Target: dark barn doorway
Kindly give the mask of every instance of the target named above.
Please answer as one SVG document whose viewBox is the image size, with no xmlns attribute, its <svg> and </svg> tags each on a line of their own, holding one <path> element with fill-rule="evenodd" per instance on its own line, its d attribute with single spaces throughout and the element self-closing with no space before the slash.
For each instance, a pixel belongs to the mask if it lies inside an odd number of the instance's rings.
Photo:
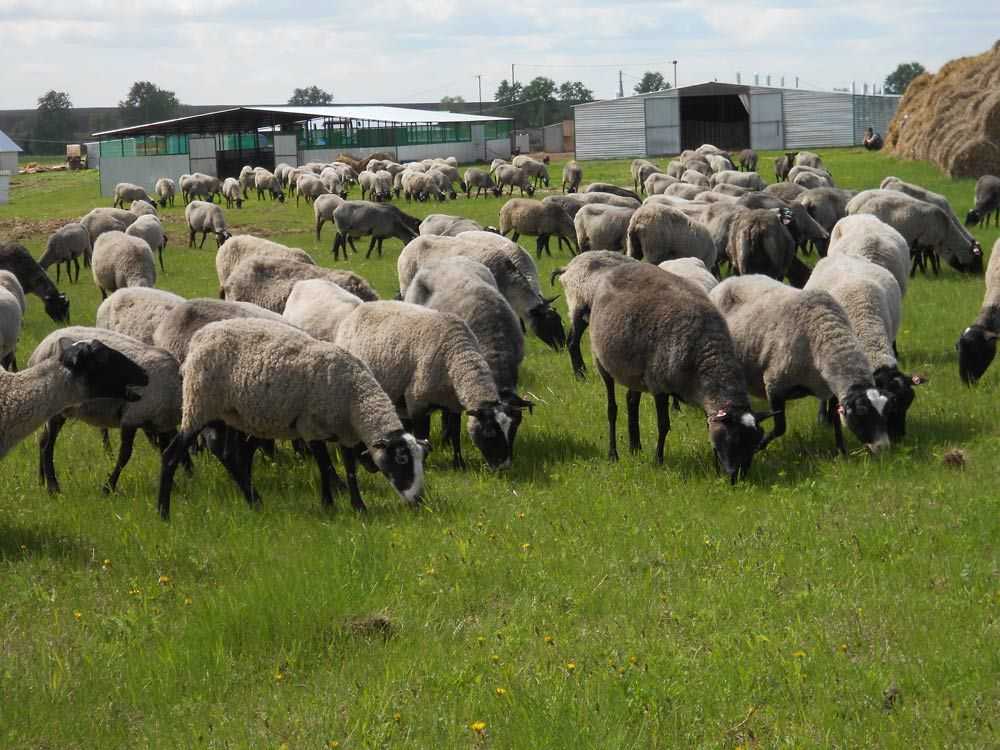
<svg viewBox="0 0 1000 750">
<path fill-rule="evenodd" d="M 217 145 L 217 176 L 221 179 L 228 177 L 238 177 L 243 165 L 260 166 L 273 172 L 275 165 L 273 144 L 270 134 L 254 133 L 216 135 Z"/>
<path fill-rule="evenodd" d="M 738 96 L 734 94 L 721 95 L 680 96 L 681 148 L 693 150 L 704 144 L 711 144 L 731 151 L 750 147 L 750 123 L 749 114 Z"/>
</svg>

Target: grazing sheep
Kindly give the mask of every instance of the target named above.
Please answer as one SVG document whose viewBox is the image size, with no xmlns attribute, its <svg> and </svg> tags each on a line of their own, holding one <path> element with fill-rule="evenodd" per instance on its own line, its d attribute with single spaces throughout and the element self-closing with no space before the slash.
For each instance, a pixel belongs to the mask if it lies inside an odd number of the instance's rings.
<svg viewBox="0 0 1000 750">
<path fill-rule="evenodd" d="M 847 453 L 841 429 L 842 422 L 874 453 L 889 446 L 884 411 L 888 398 L 875 387 L 872 367 L 843 308 L 825 291 L 793 289 L 767 276 L 753 275 L 726 279 L 710 293 L 710 297 L 724 317 L 734 342 L 738 359 L 744 370 L 751 393 L 766 398 L 775 417 L 774 428 L 760 443 L 761 450 L 786 431 L 786 401 L 811 395 L 823 401 L 833 401 L 840 418 L 833 420 L 836 446 L 843 455 Z"/>
<path fill-rule="evenodd" d="M 66 409 L 95 399 L 108 398 L 133 401 L 139 397 L 130 389 L 147 385 L 148 379 L 142 368 L 127 357 L 98 341 L 86 341 L 73 343 L 67 339 L 61 339 L 59 356 L 17 373 L 10 373 L 0 368 L 0 458 L 52 417 Z"/>
<path fill-rule="evenodd" d="M 828 256 L 840 254 L 864 258 L 888 270 L 893 276 L 900 288 L 901 294 L 905 296 L 909 279 L 910 253 L 906 240 L 897 230 L 877 217 L 869 214 L 848 215 L 837 222 L 831 234 Z"/>
<path fill-rule="evenodd" d="M 646 195 L 650 196 L 664 193 L 667 187 L 679 181 L 679 179 L 666 174 L 658 173 L 654 173 L 648 177 L 643 187 Z"/>
<path fill-rule="evenodd" d="M 421 221 L 419 228 L 419 235 L 434 235 L 455 237 L 462 232 L 469 231 L 481 231 L 485 228 L 474 220 L 466 218 L 444 214 L 430 214 Z"/>
<path fill-rule="evenodd" d="M 313 203 L 313 207 L 315 218 L 315 222 L 316 238 L 318 242 L 321 238 L 321 231 L 324 224 L 328 221 L 333 222 L 334 220 L 333 215 L 336 209 L 344 203 L 345 199 L 331 191 L 331 193 L 317 196 Z"/>
<path fill-rule="evenodd" d="M 330 269 L 281 257 L 258 255 L 244 259 L 229 274 L 221 289 L 226 300 L 250 302 L 279 314 L 283 312 L 286 301 L 297 281 L 316 278 L 323 278 L 332 281 L 366 301 L 377 300 L 378 296 L 368 282 L 362 277 L 350 271 Z"/>
<path fill-rule="evenodd" d="M 788 180 L 788 175 L 795 163 L 798 152 L 787 152 L 782 156 L 776 158 L 774 166 L 776 181 L 781 182 Z"/>
<path fill-rule="evenodd" d="M 68 322 L 70 305 L 69 301 L 65 294 L 61 294 L 58 289 L 24 246 L 16 243 L 0 243 L 0 271 L 9 271 L 15 276 L 24 293 L 33 294 L 43 300 L 46 313 L 54 322 Z"/>
<path fill-rule="evenodd" d="M 926 381 L 920 376 L 903 374 L 899 368 L 894 344 L 902 319 L 901 290 L 889 271 L 863 258 L 838 254 L 820 260 L 816 265 L 805 289 L 826 291 L 842 306 L 873 368 L 873 377 L 876 387 L 888 397 L 884 410 L 889 440 L 897 440 L 905 436 L 906 413 L 915 398 L 913 387 Z M 832 408 L 827 408 L 825 413 L 832 414 Z"/>
<path fill-rule="evenodd" d="M 65 263 L 69 281 L 79 281 L 80 267 L 79 257 L 88 257 L 92 250 L 90 235 L 86 227 L 80 223 L 74 222 L 65 225 L 48 237 L 45 251 L 38 262 L 42 269 L 46 269 L 54 263 L 57 270 L 57 284 L 60 280 L 60 267 Z M 75 280 L 72 273 L 71 263 L 75 270 Z"/>
<path fill-rule="evenodd" d="M 24 313 L 27 309 L 26 304 L 25 293 L 22 286 L 17 277 L 13 272 L 6 270 L 0 270 L 0 289 L 4 289 L 16 298 L 21 312 Z"/>
<path fill-rule="evenodd" d="M 101 303 L 97 310 L 95 327 L 110 330 L 138 340 L 149 345 L 154 345 L 154 332 L 166 316 L 176 307 L 186 301 L 183 297 L 164 290 L 145 287 L 130 287 L 117 290 Z"/>
<path fill-rule="evenodd" d="M 639 165 L 635 175 L 633 196 L 634 195 L 645 189 L 645 183 L 652 174 L 662 173 L 662 170 L 656 165 L 648 162 Z"/>
<path fill-rule="evenodd" d="M 453 185 L 458 182 L 459 188 L 462 192 L 466 192 L 468 187 L 465 181 L 462 179 L 457 167 L 439 160 L 434 165 L 428 172 L 434 176 L 442 190 L 448 193 L 450 198 L 454 200 L 457 196 L 456 192 Z"/>
<path fill-rule="evenodd" d="M 562 193 L 574 193 L 579 190 L 582 179 L 582 167 L 575 161 L 570 161 L 563 167 L 562 182 Z"/>
<path fill-rule="evenodd" d="M 853 195 L 850 191 L 834 188 L 817 188 L 802 192 L 797 199 L 797 203 L 801 204 L 812 218 L 829 234 L 837 223 L 847 215 L 847 204 Z M 812 240 L 821 256 L 825 256 L 829 245 L 829 239 Z"/>
<path fill-rule="evenodd" d="M 149 246 L 157 251 L 161 270 L 165 271 L 163 259 L 163 251 L 167 244 L 168 239 L 158 218 L 154 216 L 142 216 L 126 229 L 125 234 L 130 236 L 139 237 L 145 240 Z"/>
<path fill-rule="evenodd" d="M 200 432 L 214 422 L 225 422 L 229 427 L 258 438 L 306 440 L 320 470 L 322 505 L 332 506 L 335 486 L 340 484 L 326 448 L 326 441 L 338 442 L 345 465 L 352 507 L 365 510 L 356 477 L 357 450 L 367 448 L 368 455 L 407 503 L 419 503 L 423 482 L 423 461 L 430 447 L 404 431 L 391 401 L 379 386 L 369 369 L 343 349 L 276 322 L 257 320 L 233 320 L 209 324 L 193 337 L 187 361 L 183 366 L 183 408 L 180 433 L 163 456 L 158 507 L 162 518 L 169 517 L 174 472 L 185 451 L 192 445 Z M 260 502 L 252 484 L 252 447 L 235 464 L 233 475 L 249 505 Z M 272 387 L 281 382 L 279 391 Z"/>
<path fill-rule="evenodd" d="M 992 175 L 983 175 L 977 181 L 975 188 L 975 205 L 968 213 L 966 219 L 966 226 L 976 226 L 982 220 L 984 228 L 988 226 L 989 217 L 992 211 L 994 222 L 994 227 L 1000 226 L 1000 178 Z"/>
<path fill-rule="evenodd" d="M 295 282 L 286 302 L 282 316 L 286 321 L 308 333 L 315 338 L 331 342 L 335 341 L 340 322 L 359 304 L 363 304 L 363 300 L 328 279 L 317 278 Z"/>
<path fill-rule="evenodd" d="M 683 161 L 684 171 L 694 171 L 708 177 L 714 173 L 710 164 L 702 157 L 690 158 Z"/>
<path fill-rule="evenodd" d="M 181 365 L 186 361 L 191 341 L 196 333 L 210 323 L 227 320 L 252 318 L 284 323 L 286 322 L 280 314 L 270 311 L 248 302 L 202 298 L 182 301 L 164 314 L 153 332 L 152 345 L 167 350 Z"/>
<path fill-rule="evenodd" d="M 793 176 L 790 173 L 789 178 L 792 183 L 800 186 L 806 189 L 813 189 L 825 187 L 835 187 L 832 180 L 814 171 L 801 171 Z M 798 167 L 791 170 L 794 172 Z"/>
<path fill-rule="evenodd" d="M 798 202 L 788 203 L 775 196 L 760 192 L 753 192 L 738 199 L 738 203 L 752 209 L 758 209 L 762 208 L 787 211 L 791 213 L 792 220 L 786 226 L 797 246 L 805 250 L 809 242 L 822 243 L 827 243 L 829 239 L 829 232 L 813 219 L 804 205 Z"/>
<path fill-rule="evenodd" d="M 528 173 L 521 169 L 511 165 L 501 164 L 496 169 L 495 174 L 498 186 L 502 194 L 503 186 L 509 186 L 508 194 L 511 195 L 514 187 L 518 187 L 522 198 L 526 192 L 529 197 L 533 195 L 535 191 L 531 178 Z"/>
<path fill-rule="evenodd" d="M 656 407 L 658 428 L 656 462 L 663 463 L 665 439 L 670 428 L 669 395 L 702 406 L 708 420 L 708 431 L 718 460 L 733 483 L 748 472 L 763 433 L 751 409 L 746 385 L 725 322 L 701 289 L 688 280 L 643 263 L 625 264 L 602 273 L 589 312 L 593 358 L 606 387 L 610 461 L 618 460 L 616 432 L 617 408 L 615 382 L 628 388 L 629 435 L 630 449 L 634 452 L 641 450 L 638 419 L 639 394 L 652 392 Z"/>
<path fill-rule="evenodd" d="M 250 257 L 265 256 L 289 259 L 308 264 L 316 265 L 312 257 L 304 251 L 298 248 L 293 248 L 262 238 L 249 235 L 239 235 L 231 238 L 222 245 L 217 252 L 215 261 L 218 279 L 221 287 L 225 282 L 232 270 L 242 261 Z"/>
<path fill-rule="evenodd" d="M 457 198 L 457 194 L 453 186 L 453 182 L 451 174 L 444 171 L 439 167 L 435 166 L 424 173 L 425 178 L 431 182 L 436 188 L 439 200 L 445 200 L 447 197 L 453 200 Z M 453 172 L 457 176 L 457 171 L 449 168 L 449 172 Z M 462 186 L 464 191 L 465 185 L 463 181 Z"/>
<path fill-rule="evenodd" d="M 524 155 L 518 155 L 513 158 L 512 165 L 517 168 L 522 169 L 531 179 L 536 190 L 541 182 L 547 188 L 549 185 L 549 176 L 546 164 L 531 157 Z"/>
<path fill-rule="evenodd" d="M 182 192 L 184 193 L 186 202 L 197 200 L 201 200 L 214 203 L 216 195 L 221 195 L 222 186 L 220 181 L 215 177 L 199 173 L 195 173 L 187 178 L 182 184 Z"/>
<path fill-rule="evenodd" d="M 346 200 L 348 192 L 346 180 L 341 171 L 330 167 L 325 167 L 320 174 L 319 178 L 325 188 L 327 193 L 337 195 Z"/>
<path fill-rule="evenodd" d="M 13 372 L 17 371 L 16 352 L 17 343 L 20 336 L 24 311 L 25 311 L 23 291 L 13 274 L 3 271 L 0 280 L 0 368 Z"/>
<path fill-rule="evenodd" d="M 736 167 L 729 157 L 714 153 L 704 154 L 704 158 L 709 165 L 713 173 L 735 170 Z"/>
<path fill-rule="evenodd" d="M 161 208 L 168 205 L 173 207 L 175 203 L 176 187 L 176 183 L 170 178 L 163 177 L 157 180 L 154 187 L 154 191 L 159 197 L 159 204 Z"/>
<path fill-rule="evenodd" d="M 682 182 L 692 185 L 696 185 L 705 188 L 710 188 L 709 178 L 699 172 L 691 170 L 686 170 L 681 177 Z"/>
<path fill-rule="evenodd" d="M 329 192 L 320 177 L 312 173 L 299 176 L 296 183 L 296 205 L 298 206 L 300 197 L 304 199 L 307 204 L 313 202 L 317 198 Z"/>
<path fill-rule="evenodd" d="M 359 183 L 361 190 L 362 199 L 368 198 L 373 201 L 382 201 L 389 200 L 391 196 L 392 186 L 392 175 L 383 170 L 379 172 L 366 171 L 359 174 Z"/>
<path fill-rule="evenodd" d="M 900 191 L 917 199 L 935 205 L 945 212 L 954 225 L 967 241 L 975 244 L 981 251 L 981 247 L 973 236 L 963 225 L 944 196 L 912 183 L 907 183 L 893 176 L 884 178 L 879 189 Z"/>
<path fill-rule="evenodd" d="M 242 204 L 244 199 L 242 189 L 238 180 L 230 177 L 225 179 L 222 185 L 222 194 L 226 201 L 226 206 L 228 209 L 237 208 L 242 208 Z"/>
<path fill-rule="evenodd" d="M 254 169 L 249 165 L 244 165 L 241 169 L 238 180 L 241 190 L 244 199 L 248 199 L 250 190 L 254 188 Z"/>
<path fill-rule="evenodd" d="M 752 149 L 743 149 L 739 154 L 738 158 L 740 171 L 744 171 L 753 172 L 757 171 L 758 157 L 757 153 Z"/>
<path fill-rule="evenodd" d="M 733 170 L 729 170 L 713 174 L 709 179 L 711 186 L 715 187 L 721 184 L 728 184 L 753 190 L 764 190 L 767 185 L 757 172 L 741 172 Z"/>
<path fill-rule="evenodd" d="M 808 280 L 809 268 L 795 257 L 795 241 L 787 229 L 794 218 L 789 210 L 751 209 L 738 214 L 730 227 L 727 254 L 736 272 L 741 275 L 761 274 L 777 280 L 782 280 L 787 276 L 794 286 L 801 288 Z"/>
<path fill-rule="evenodd" d="M 442 201 L 448 199 L 440 188 L 437 181 L 433 178 L 429 172 L 416 172 L 409 170 L 404 170 L 395 179 L 397 198 L 400 191 L 408 201 L 415 200 L 422 202 L 432 198 Z"/>
<path fill-rule="evenodd" d="M 800 195 L 805 193 L 806 189 L 801 186 L 785 181 L 781 181 L 768 185 L 763 192 L 774 195 L 786 202 L 790 203 L 798 199 Z"/>
<path fill-rule="evenodd" d="M 54 458 L 55 446 L 59 433 L 68 420 L 76 419 L 104 430 L 119 428 L 122 434 L 117 463 L 102 487 L 105 493 L 115 492 L 121 474 L 131 458 L 136 433 L 140 428 L 162 452 L 176 435 L 176 427 L 180 420 L 181 400 L 181 383 L 178 361 L 167 352 L 120 333 L 100 328 L 70 327 L 53 332 L 45 338 L 32 353 L 28 365 L 33 366 L 46 361 L 57 361 L 65 342 L 98 341 L 124 355 L 144 370 L 149 381 L 136 400 L 114 399 L 88 401 L 63 411 L 48 420 L 39 441 L 39 474 L 51 494 L 60 492 Z"/>
<path fill-rule="evenodd" d="M 717 147 L 712 144 L 703 144 L 696 149 L 695 148 L 695 153 L 703 155 L 720 155 L 729 158 L 729 152 L 726 151 Z"/>
<path fill-rule="evenodd" d="M 232 236 L 228 230 L 224 213 L 221 207 L 209 202 L 195 200 L 190 202 L 185 209 L 185 217 L 189 232 L 189 247 L 194 247 L 196 232 L 202 232 L 202 238 L 198 249 L 203 249 L 208 232 L 214 232 L 218 248 Z"/>
<path fill-rule="evenodd" d="M 985 281 L 986 289 L 983 302 L 978 316 L 973 324 L 965 329 L 956 345 L 958 353 L 960 378 L 967 385 L 974 385 L 984 374 L 994 359 L 996 352 L 996 341 L 1000 331 L 1000 239 L 998 239 L 992 250 L 987 268 Z"/>
<path fill-rule="evenodd" d="M 582 199 L 589 199 L 592 194 L 617 196 L 628 199 L 634 202 L 636 206 L 642 201 L 641 197 L 632 190 L 608 183 L 602 182 L 591 183 L 582 191 L 585 195 Z M 651 174 L 647 181 L 660 174 L 659 172 Z"/>
<path fill-rule="evenodd" d="M 793 158 L 794 164 L 793 166 L 802 166 L 811 167 L 815 169 L 824 169 L 822 160 L 816 153 L 805 151 L 800 151 L 795 153 Z"/>
<path fill-rule="evenodd" d="M 716 265 L 716 248 L 707 229 L 677 209 L 660 203 L 647 203 L 636 210 L 631 219 L 626 234 L 627 253 L 632 257 L 655 265 L 667 260 L 684 257 L 698 257 L 708 268 Z"/>
<path fill-rule="evenodd" d="M 154 205 L 140 200 L 136 200 L 131 203 L 128 210 L 132 213 L 139 217 L 150 215 L 155 216 L 159 216 Z"/>
<path fill-rule="evenodd" d="M 618 207 L 601 204 L 589 204 L 580 208 L 574 220 L 578 248 L 580 252 L 595 250 L 606 250 L 624 252 L 626 236 L 630 220 L 636 209 Z"/>
<path fill-rule="evenodd" d="M 561 195 L 551 195 L 542 199 L 542 203 L 559 205 L 573 218 L 583 205 L 594 204 L 610 205 L 619 207 L 638 208 L 642 202 L 632 198 L 604 192 L 585 192 Z"/>
<path fill-rule="evenodd" d="M 116 184 L 113 192 L 114 198 L 113 208 L 123 208 L 126 204 L 130 204 L 134 201 L 139 200 L 144 201 L 152 205 L 154 202 L 143 187 L 130 183 L 124 182 Z"/>
<path fill-rule="evenodd" d="M 681 276 L 701 287 L 708 293 L 720 282 L 708 269 L 700 259 L 692 257 L 686 257 L 665 261 L 657 265 L 663 270 Z"/>
<path fill-rule="evenodd" d="M 680 198 L 687 200 L 695 200 L 698 195 L 706 190 L 703 186 L 694 185 L 684 182 L 677 182 L 668 186 L 660 196 L 651 196 L 656 197 L 670 196 Z"/>
<path fill-rule="evenodd" d="M 355 238 L 370 236 L 371 240 L 366 256 L 370 257 L 372 250 L 376 247 L 381 258 L 384 238 L 397 238 L 404 244 L 418 236 L 420 220 L 403 212 L 395 206 L 364 201 L 346 201 L 335 210 L 333 216 L 338 231 L 333 244 L 332 251 L 336 261 L 339 257 L 339 252 L 341 248 L 347 261 L 347 246 L 357 253 L 354 243 Z"/>
<path fill-rule="evenodd" d="M 265 193 L 269 194 L 272 200 L 276 199 L 280 202 L 284 203 L 285 197 L 280 180 L 273 174 L 263 169 L 258 168 L 254 175 L 254 183 L 256 190 L 258 200 L 263 200 Z"/>
<path fill-rule="evenodd" d="M 575 254 L 576 232 L 573 218 L 558 205 L 530 199 L 511 199 L 501 208 L 499 217 L 500 225 L 500 233 L 504 236 L 511 234 L 512 241 L 517 242 L 521 234 L 536 235 L 536 254 L 540 259 L 543 249 L 551 255 L 549 247 L 549 238 L 552 234 L 559 238 L 560 246 L 564 240 L 569 244 L 571 254 Z"/>
<path fill-rule="evenodd" d="M 488 193 L 492 193 L 494 197 L 499 197 L 500 193 L 500 189 L 493 180 L 489 173 L 477 168 L 470 168 L 465 171 L 464 179 L 466 186 L 466 194 L 467 198 L 472 198 L 471 192 L 475 187 L 476 191 L 475 197 L 480 197 L 485 190 Z"/>
<path fill-rule="evenodd" d="M 96 242 L 98 237 L 102 234 L 109 231 L 119 231 L 123 232 L 139 217 L 131 212 L 123 209 L 101 207 L 93 209 L 80 219 L 80 223 L 86 228 L 90 236 L 91 249 Z M 84 256 L 85 265 L 89 265 L 91 251 Z"/>
<path fill-rule="evenodd" d="M 712 191 L 720 195 L 731 197 L 741 197 L 758 191 L 757 190 L 727 183 L 718 183 L 712 187 Z"/>
<path fill-rule="evenodd" d="M 95 284 L 101 292 L 103 299 L 118 289 L 129 287 L 154 287 L 156 280 L 156 263 L 149 244 L 140 237 L 127 235 L 120 232 L 108 232 L 100 236 L 93 250 L 92 271 Z"/>
</svg>

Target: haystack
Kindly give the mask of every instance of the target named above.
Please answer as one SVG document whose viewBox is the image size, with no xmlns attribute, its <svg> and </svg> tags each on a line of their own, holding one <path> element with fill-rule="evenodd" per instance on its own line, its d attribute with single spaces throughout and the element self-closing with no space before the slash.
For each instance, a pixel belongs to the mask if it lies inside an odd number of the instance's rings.
<svg viewBox="0 0 1000 750">
<path fill-rule="evenodd" d="M 892 152 L 901 157 L 933 161 L 953 177 L 978 177 L 984 174 L 1000 175 L 1000 40 L 989 51 L 977 56 L 956 59 L 943 66 L 937 74 L 924 74 L 916 78 L 907 88 L 889 128 L 886 143 Z"/>
</svg>

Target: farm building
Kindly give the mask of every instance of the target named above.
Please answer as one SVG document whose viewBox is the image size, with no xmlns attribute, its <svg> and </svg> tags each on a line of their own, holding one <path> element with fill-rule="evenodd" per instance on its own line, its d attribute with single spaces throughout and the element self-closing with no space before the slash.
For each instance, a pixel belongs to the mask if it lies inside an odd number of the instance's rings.
<svg viewBox="0 0 1000 750">
<path fill-rule="evenodd" d="M 463 163 L 511 156 L 510 136 L 512 120 L 505 118 L 386 106 L 237 107 L 164 121 L 94 133 L 99 142 L 99 163 L 102 195 L 111 195 L 117 182 L 131 182 L 151 189 L 159 177 L 177 178 L 183 174 L 200 172 L 222 178 L 237 176 L 242 166 L 248 164 L 272 169 L 282 161 L 293 166 L 313 161 L 328 162 L 343 153 L 357 158 L 378 151 L 392 153 L 400 161 L 453 156 Z"/>
<path fill-rule="evenodd" d="M 10 177 L 18 172 L 18 155 L 22 149 L 2 131 L 0 131 L 0 204 L 6 204 L 9 200 Z"/>
<path fill-rule="evenodd" d="M 574 107 L 577 159 L 593 159 L 674 154 L 708 143 L 731 150 L 747 148 L 771 150 L 860 145 L 866 128 L 885 134 L 899 101 L 897 96 L 878 96 L 710 82 L 647 94 L 581 104 Z"/>
</svg>

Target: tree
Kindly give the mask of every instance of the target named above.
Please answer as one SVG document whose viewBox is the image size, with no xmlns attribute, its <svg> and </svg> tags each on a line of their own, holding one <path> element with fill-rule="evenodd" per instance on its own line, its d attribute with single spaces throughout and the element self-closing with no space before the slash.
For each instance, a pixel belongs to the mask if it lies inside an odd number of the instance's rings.
<svg viewBox="0 0 1000 750">
<path fill-rule="evenodd" d="M 890 94 L 903 94 L 912 80 L 927 71 L 919 62 L 900 63 L 892 74 L 885 79 L 884 86 L 885 93 Z"/>
<path fill-rule="evenodd" d="M 555 101 L 555 94 L 557 90 L 556 84 L 552 79 L 542 76 L 538 76 L 530 81 L 524 88 L 521 93 L 521 101 Z"/>
<path fill-rule="evenodd" d="M 69 141 L 73 136 L 74 127 L 72 112 L 72 103 L 67 93 L 51 90 L 37 99 L 37 126 L 35 130 L 35 137 L 40 140 L 57 141 Z"/>
<path fill-rule="evenodd" d="M 465 104 L 465 98 L 459 95 L 454 96 L 444 96 L 440 101 L 441 105 L 447 106 L 455 104 Z"/>
<path fill-rule="evenodd" d="M 174 92 L 163 89 L 148 81 L 141 81 L 133 83 L 126 99 L 119 102 L 119 108 L 126 125 L 153 122 L 168 119 L 173 116 L 180 105 Z"/>
<path fill-rule="evenodd" d="M 515 104 L 519 102 L 523 99 L 522 92 L 522 87 L 520 83 L 514 83 L 512 86 L 505 78 L 498 87 L 495 93 L 494 98 L 497 104 L 507 106 Z"/>
<path fill-rule="evenodd" d="M 594 97 L 593 91 L 586 87 L 579 81 L 565 81 L 560 86 L 558 91 L 560 100 L 566 102 L 572 102 L 576 103 L 592 101 Z"/>
<path fill-rule="evenodd" d="M 332 94 L 314 85 L 304 88 L 295 88 L 293 94 L 288 101 L 288 105 L 326 105 L 333 102 L 334 98 Z"/>
<path fill-rule="evenodd" d="M 633 91 L 637 94 L 650 93 L 670 88 L 671 86 L 660 72 L 646 71 L 639 83 L 635 85 Z"/>
</svg>

